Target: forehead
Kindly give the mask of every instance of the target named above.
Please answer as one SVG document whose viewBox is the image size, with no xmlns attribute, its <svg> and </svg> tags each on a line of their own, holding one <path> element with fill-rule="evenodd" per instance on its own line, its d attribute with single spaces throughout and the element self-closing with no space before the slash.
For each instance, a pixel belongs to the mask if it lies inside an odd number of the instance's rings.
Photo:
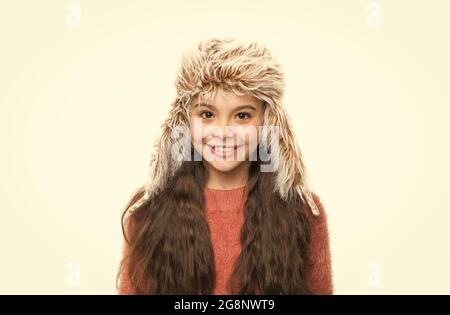
<svg viewBox="0 0 450 315">
<path fill-rule="evenodd" d="M 207 107 L 218 110 L 223 109 L 233 109 L 237 107 L 246 107 L 257 110 L 261 109 L 262 103 L 261 101 L 254 97 L 249 95 L 238 95 L 232 92 L 226 92 L 222 90 L 218 90 L 216 94 L 215 92 L 211 97 L 201 97 L 197 96 L 193 98 L 192 103 L 192 108 Z"/>
</svg>

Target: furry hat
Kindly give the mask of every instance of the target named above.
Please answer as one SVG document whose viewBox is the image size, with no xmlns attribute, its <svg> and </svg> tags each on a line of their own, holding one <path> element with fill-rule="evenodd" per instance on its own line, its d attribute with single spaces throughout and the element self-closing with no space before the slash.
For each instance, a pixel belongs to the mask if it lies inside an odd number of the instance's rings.
<svg viewBox="0 0 450 315">
<path fill-rule="evenodd" d="M 308 204 L 313 214 L 319 216 L 319 210 L 313 199 L 312 193 L 307 183 L 305 169 L 301 153 L 292 130 L 290 119 L 281 102 L 284 89 L 284 79 L 281 67 L 271 55 L 267 48 L 255 42 L 247 43 L 238 42 L 234 39 L 220 39 L 214 38 L 199 43 L 195 50 L 182 56 L 182 64 L 177 74 L 176 83 L 176 98 L 172 103 L 168 116 L 161 126 L 161 134 L 155 142 L 150 164 L 148 180 L 144 187 L 144 195 L 129 208 L 130 213 L 163 188 L 169 177 L 173 176 L 181 164 L 181 160 L 173 159 L 171 155 L 174 139 L 173 135 L 175 128 L 182 126 L 188 129 L 190 117 L 189 112 L 192 99 L 197 96 L 201 98 L 213 96 L 219 87 L 240 95 L 251 95 L 265 103 L 264 126 L 279 126 L 277 140 L 270 133 L 267 136 L 270 141 L 278 140 L 278 154 L 275 158 L 279 160 L 276 170 L 275 191 L 284 200 L 298 196 Z"/>
</svg>

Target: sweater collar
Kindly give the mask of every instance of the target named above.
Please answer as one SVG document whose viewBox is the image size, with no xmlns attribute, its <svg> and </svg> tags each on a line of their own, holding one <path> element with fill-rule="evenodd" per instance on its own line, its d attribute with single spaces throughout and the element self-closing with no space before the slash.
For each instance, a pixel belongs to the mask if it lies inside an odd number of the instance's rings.
<svg viewBox="0 0 450 315">
<path fill-rule="evenodd" d="M 216 189 L 205 187 L 204 191 L 205 203 L 205 208 L 206 212 L 217 211 L 239 211 L 244 204 L 246 197 L 247 190 L 247 186 L 237 187 L 239 188 L 227 189 Z"/>
</svg>

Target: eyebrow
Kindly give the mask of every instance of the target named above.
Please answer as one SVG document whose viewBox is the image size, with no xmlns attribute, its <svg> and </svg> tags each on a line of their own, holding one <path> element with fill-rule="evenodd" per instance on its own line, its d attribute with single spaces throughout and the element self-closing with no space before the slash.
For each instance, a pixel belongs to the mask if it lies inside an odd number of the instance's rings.
<svg viewBox="0 0 450 315">
<path fill-rule="evenodd" d="M 256 110 L 256 109 L 253 105 L 247 104 L 243 105 L 241 105 L 236 107 L 234 110 L 235 111 L 243 109 L 248 109 L 257 111 Z M 205 103 L 198 103 L 193 107 L 197 108 L 202 106 L 210 108 L 217 110 L 217 108 L 213 105 Z"/>
</svg>

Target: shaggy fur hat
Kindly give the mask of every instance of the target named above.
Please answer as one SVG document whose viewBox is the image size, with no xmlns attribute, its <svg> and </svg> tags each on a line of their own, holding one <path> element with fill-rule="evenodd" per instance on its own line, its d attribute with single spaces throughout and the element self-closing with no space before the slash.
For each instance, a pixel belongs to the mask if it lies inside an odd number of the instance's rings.
<svg viewBox="0 0 450 315">
<path fill-rule="evenodd" d="M 151 157 L 148 180 L 144 187 L 144 195 L 129 208 L 130 213 L 163 188 L 168 178 L 174 175 L 183 161 L 171 158 L 172 147 L 175 141 L 173 135 L 175 129 L 181 126 L 188 128 L 190 120 L 189 115 L 191 102 L 194 97 L 205 98 L 212 97 L 219 88 L 241 95 L 250 95 L 265 103 L 264 126 L 279 126 L 276 140 L 270 133 L 266 135 L 270 142 L 277 140 L 277 156 L 272 158 L 279 160 L 276 170 L 275 191 L 284 200 L 298 196 L 308 204 L 314 215 L 319 216 L 319 210 L 312 197 L 312 192 L 307 184 L 306 173 L 301 153 L 293 132 L 289 116 L 282 105 L 282 99 L 284 88 L 284 78 L 281 67 L 271 55 L 267 48 L 255 42 L 247 43 L 238 42 L 234 39 L 218 39 L 214 38 L 199 43 L 193 51 L 183 55 L 181 66 L 177 74 L 176 83 L 176 98 L 172 103 L 168 116 L 161 126 L 161 133 L 154 143 L 154 151 Z"/>
</svg>

